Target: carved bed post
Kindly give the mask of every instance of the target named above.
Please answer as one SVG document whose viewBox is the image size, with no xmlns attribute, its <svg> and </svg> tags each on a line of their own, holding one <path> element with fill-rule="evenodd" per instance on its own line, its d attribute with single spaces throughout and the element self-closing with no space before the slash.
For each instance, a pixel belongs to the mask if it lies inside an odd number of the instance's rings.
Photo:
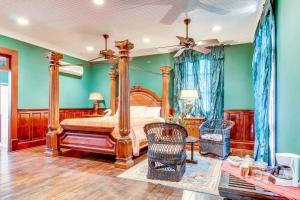
<svg viewBox="0 0 300 200">
<path fill-rule="evenodd" d="M 119 50 L 119 57 L 120 55 L 119 64 L 119 100 L 118 104 L 119 114 L 119 132 L 121 137 L 117 139 L 116 156 L 116 160 L 115 167 L 120 168 L 129 168 L 134 164 L 132 158 L 132 142 L 129 137 L 130 129 L 130 99 L 129 76 L 129 51 L 134 48 L 134 45 L 127 40 L 122 41 L 115 41 L 115 45 Z"/>
<path fill-rule="evenodd" d="M 115 114 L 116 112 L 116 105 L 117 89 L 117 82 L 118 72 L 115 70 L 111 70 L 110 72 L 109 70 L 110 80 L 110 109 L 112 110 L 112 114 Z"/>
<path fill-rule="evenodd" d="M 163 66 L 159 69 L 162 71 L 162 116 L 165 120 L 166 122 L 169 121 L 169 112 L 170 108 L 169 97 L 169 79 L 170 67 L 168 66 Z"/>
<path fill-rule="evenodd" d="M 49 112 L 48 125 L 48 132 L 46 136 L 46 148 L 45 155 L 48 156 L 57 156 L 60 154 L 60 150 L 58 148 L 58 144 L 57 137 L 59 126 L 59 61 L 64 57 L 60 54 L 55 52 L 49 52 L 46 57 L 49 61 L 49 107 L 48 114 Z"/>
</svg>

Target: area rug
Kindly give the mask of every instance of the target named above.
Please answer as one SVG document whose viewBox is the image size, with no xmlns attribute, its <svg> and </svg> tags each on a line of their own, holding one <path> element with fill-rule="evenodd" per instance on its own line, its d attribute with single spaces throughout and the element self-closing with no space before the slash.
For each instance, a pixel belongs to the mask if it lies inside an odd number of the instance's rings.
<svg viewBox="0 0 300 200">
<path fill-rule="evenodd" d="M 147 159 L 141 162 L 119 175 L 118 177 L 123 178 L 154 183 L 155 184 L 159 184 L 172 187 L 199 192 L 212 194 L 215 195 L 219 195 L 218 191 L 218 187 L 220 179 L 221 173 L 221 167 L 222 161 L 212 158 L 200 156 L 199 153 L 195 153 L 195 158 L 198 162 L 197 164 L 193 164 L 189 163 L 186 164 L 186 171 L 181 181 L 179 182 L 174 182 L 157 180 L 147 179 L 148 160 Z M 190 155 L 189 152 L 186 154 Z"/>
</svg>

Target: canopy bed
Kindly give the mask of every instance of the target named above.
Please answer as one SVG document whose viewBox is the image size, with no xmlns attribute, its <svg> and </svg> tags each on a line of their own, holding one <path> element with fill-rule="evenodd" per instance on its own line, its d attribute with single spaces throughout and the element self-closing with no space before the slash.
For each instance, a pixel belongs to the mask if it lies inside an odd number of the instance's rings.
<svg viewBox="0 0 300 200">
<path fill-rule="evenodd" d="M 61 154 L 61 148 L 65 148 L 98 153 L 116 155 L 116 161 L 115 166 L 121 168 L 130 168 L 133 164 L 132 156 L 134 152 L 138 155 L 139 149 L 147 146 L 147 141 L 139 135 L 132 136 L 142 128 L 143 124 L 164 120 L 168 120 L 169 114 L 169 76 L 170 66 L 161 66 L 163 91 L 162 97 L 157 96 L 155 93 L 147 89 L 140 87 L 129 88 L 129 51 L 135 46 L 127 40 L 115 42 L 115 46 L 119 49 L 119 64 L 118 62 L 119 72 L 113 70 L 109 72 L 110 78 L 110 106 L 114 115 L 109 120 L 101 118 L 77 119 L 63 121 L 60 126 L 59 121 L 59 62 L 62 58 L 62 55 L 55 52 L 51 52 L 46 56 L 49 60 L 50 75 L 49 106 L 49 129 L 46 138 L 46 147 L 45 156 L 57 156 Z M 137 117 L 132 118 L 129 112 L 133 112 L 130 106 L 141 107 L 152 110 L 158 107 L 161 107 L 160 117 L 151 117 L 144 119 Z M 116 96 L 117 92 L 117 77 L 119 77 L 119 97 Z"/>
</svg>

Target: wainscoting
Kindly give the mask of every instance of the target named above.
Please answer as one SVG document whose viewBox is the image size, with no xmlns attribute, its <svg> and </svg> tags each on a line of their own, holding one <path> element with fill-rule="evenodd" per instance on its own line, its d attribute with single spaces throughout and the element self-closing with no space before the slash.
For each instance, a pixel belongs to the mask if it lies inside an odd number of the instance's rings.
<svg viewBox="0 0 300 200">
<path fill-rule="evenodd" d="M 17 150 L 45 144 L 45 137 L 48 130 L 48 109 L 18 109 L 18 126 L 17 133 L 18 139 L 13 141 L 13 150 Z M 92 114 L 93 110 L 86 108 L 81 109 L 79 108 L 73 109 L 69 109 L 63 108 L 65 109 L 60 109 L 60 121 L 61 121 L 67 118 L 81 118 L 85 115 Z M 103 112 L 103 109 L 99 109 L 99 113 Z"/>
<path fill-rule="evenodd" d="M 254 120 L 254 111 L 252 110 L 225 110 L 224 113 L 224 117 L 226 120 L 230 120 L 235 122 L 235 126 L 232 128 L 231 133 L 231 148 L 233 152 L 233 154 L 238 155 L 243 155 L 248 154 L 252 155 L 253 153 L 255 135 Z"/>
<path fill-rule="evenodd" d="M 13 150 L 22 149 L 45 144 L 45 136 L 48 130 L 48 109 L 19 109 L 18 112 L 18 135 L 17 133 L 18 139 L 13 141 Z M 254 123 L 254 110 L 224 110 L 224 118 L 235 122 L 235 126 L 232 128 L 231 135 L 231 147 L 234 155 L 239 155 L 252 154 L 253 152 L 255 134 Z M 86 108 L 78 109 L 65 109 L 60 109 L 60 121 L 67 118 L 81 118 L 92 113 L 94 110 Z M 100 109 L 98 113 L 103 113 L 104 109 Z M 194 128 L 195 130 L 198 131 L 198 128 Z"/>
</svg>

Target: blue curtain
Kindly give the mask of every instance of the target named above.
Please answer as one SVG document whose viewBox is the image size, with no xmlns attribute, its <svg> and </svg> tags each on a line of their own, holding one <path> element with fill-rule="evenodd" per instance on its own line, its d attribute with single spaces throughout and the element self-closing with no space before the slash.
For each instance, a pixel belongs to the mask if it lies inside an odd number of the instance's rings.
<svg viewBox="0 0 300 200">
<path fill-rule="evenodd" d="M 180 100 L 180 94 L 182 89 L 193 89 L 198 90 L 199 98 L 195 100 L 192 112 L 190 113 L 194 116 L 198 116 L 201 115 L 206 117 L 206 119 L 223 119 L 224 95 L 224 46 L 211 48 L 212 52 L 206 55 L 192 50 L 187 50 L 177 58 L 174 58 L 174 106 L 175 112 L 179 112 L 184 111 L 184 100 Z"/>
<path fill-rule="evenodd" d="M 254 156 L 255 160 L 263 161 L 272 164 L 272 160 L 270 152 L 273 151 L 270 147 L 275 145 L 270 145 L 270 138 L 271 134 L 276 134 L 270 132 L 270 100 L 271 95 L 270 90 L 271 86 L 272 70 L 274 70 L 275 62 L 275 22 L 274 15 L 271 2 L 267 0 L 264 6 L 264 9 L 256 31 L 254 43 L 254 53 L 252 65 L 253 71 L 255 106 L 255 117 L 254 115 L 256 133 L 255 137 Z"/>
<path fill-rule="evenodd" d="M 185 112 L 185 100 L 180 99 L 181 90 L 186 89 L 193 89 L 198 90 L 198 94 L 200 94 L 200 89 L 198 79 L 199 75 L 199 53 L 195 51 L 191 50 L 185 50 L 179 57 L 175 58 L 174 59 L 174 108 L 175 112 Z M 200 99 L 195 99 L 193 108 L 191 112 L 191 115 L 196 116 L 203 115 L 201 108 Z"/>
</svg>

